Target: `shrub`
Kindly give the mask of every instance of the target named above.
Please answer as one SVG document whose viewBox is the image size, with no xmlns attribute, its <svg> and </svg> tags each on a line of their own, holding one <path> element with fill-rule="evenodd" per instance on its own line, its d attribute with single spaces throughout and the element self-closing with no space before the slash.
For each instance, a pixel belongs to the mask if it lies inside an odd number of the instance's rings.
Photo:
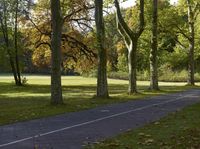
<svg viewBox="0 0 200 149">
<path fill-rule="evenodd" d="M 23 85 L 27 84 L 28 80 L 26 77 L 22 76 L 21 78 L 22 84 Z"/>
<path fill-rule="evenodd" d="M 119 56 L 118 57 L 117 69 L 121 72 L 119 73 L 124 72 L 128 72 L 128 66 L 127 62 L 128 64 L 127 57 L 125 54 L 123 54 Z"/>
<path fill-rule="evenodd" d="M 164 71 L 159 73 L 159 81 L 170 82 L 187 82 L 188 76 L 188 72 L 186 70 L 178 71 L 172 71 L 171 69 L 167 69 Z M 128 80 L 128 72 L 125 72 L 119 71 L 117 72 L 110 72 L 108 73 L 108 77 L 114 79 L 119 79 Z M 137 80 L 142 81 L 148 81 L 150 77 L 149 72 L 147 71 L 141 71 L 137 73 Z M 199 73 L 195 73 L 195 81 L 200 81 L 200 75 Z"/>
<path fill-rule="evenodd" d="M 108 74 L 108 78 L 117 79 L 128 80 L 128 72 L 125 72 L 120 71 L 116 72 L 109 72 Z"/>
</svg>

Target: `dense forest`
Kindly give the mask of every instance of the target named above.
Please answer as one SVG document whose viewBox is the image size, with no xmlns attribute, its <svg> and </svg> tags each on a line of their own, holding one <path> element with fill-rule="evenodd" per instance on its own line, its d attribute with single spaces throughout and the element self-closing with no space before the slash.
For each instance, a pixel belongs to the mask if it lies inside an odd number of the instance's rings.
<svg viewBox="0 0 200 149">
<path fill-rule="evenodd" d="M 187 81 L 189 85 L 194 85 L 196 81 L 200 81 L 200 29 L 199 25 L 200 21 L 200 2 L 197 0 L 180 0 L 176 3 L 171 4 L 169 0 L 139 0 L 133 1 L 133 6 L 122 8 L 121 3 L 117 0 L 112 1 L 108 0 L 68 0 L 54 1 L 40 0 L 36 1 L 28 0 L 0 0 L 0 72 L 13 74 L 17 86 L 23 84 L 23 73 L 29 73 L 52 74 L 52 88 L 59 88 L 61 80 L 59 79 L 61 74 L 66 75 L 79 75 L 97 77 L 97 96 L 104 97 L 108 97 L 107 80 L 107 76 L 111 78 L 129 79 L 129 94 L 137 92 L 137 87 L 136 80 L 150 80 L 150 89 L 159 90 L 158 81 Z M 61 99 L 62 93 L 57 90 L 55 96 Z"/>
</svg>

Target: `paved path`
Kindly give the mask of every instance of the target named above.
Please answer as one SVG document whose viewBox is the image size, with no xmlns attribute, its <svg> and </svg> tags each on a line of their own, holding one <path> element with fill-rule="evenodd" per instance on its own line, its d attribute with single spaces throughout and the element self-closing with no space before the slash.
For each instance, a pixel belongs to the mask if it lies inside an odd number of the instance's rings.
<svg viewBox="0 0 200 149">
<path fill-rule="evenodd" d="M 0 126 L 0 149 L 34 149 L 34 147 L 37 149 L 80 149 L 85 142 L 93 142 L 100 139 L 107 138 L 111 137 L 128 130 L 142 126 L 150 122 L 155 121 L 165 116 L 170 112 L 174 112 L 184 107 L 195 103 L 200 102 L 200 90 L 190 90 L 184 92 L 148 98 L 148 100 L 144 100 L 132 101 L 126 103 L 116 104 L 100 107 L 94 109 L 51 117 L 8 125 L 4 126 Z"/>
</svg>

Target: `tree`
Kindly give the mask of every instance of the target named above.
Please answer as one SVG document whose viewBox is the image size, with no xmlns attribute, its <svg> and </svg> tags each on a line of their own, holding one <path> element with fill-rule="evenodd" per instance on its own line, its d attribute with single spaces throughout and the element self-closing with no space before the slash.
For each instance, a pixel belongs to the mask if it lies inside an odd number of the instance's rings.
<svg viewBox="0 0 200 149">
<path fill-rule="evenodd" d="M 158 16 L 158 0 L 153 0 L 153 7 L 152 24 L 152 35 L 150 55 L 150 89 L 153 90 L 159 90 L 158 83 L 158 75 L 157 68 L 158 70 L 157 65 L 157 50 L 158 46 L 157 39 L 157 28 L 158 20 L 157 22 Z"/>
<path fill-rule="evenodd" d="M 187 0 L 188 12 L 188 20 L 189 30 L 189 34 L 190 34 L 188 38 L 189 42 L 189 50 L 188 55 L 189 59 L 188 66 L 188 84 L 191 85 L 195 85 L 194 74 L 194 54 L 195 38 L 195 30 L 194 26 L 195 18 L 194 19 L 195 9 L 193 12 L 191 0 Z"/>
<path fill-rule="evenodd" d="M 92 31 L 91 22 L 93 19 L 90 13 L 90 9 L 95 7 L 87 1 L 73 0 L 65 3 L 61 3 L 62 8 L 63 20 L 62 40 L 61 47 L 61 52 L 62 58 L 61 69 L 62 73 L 69 73 L 67 72 L 73 73 L 72 69 L 81 73 L 85 73 L 90 68 L 97 63 L 93 61 L 96 57 L 96 50 L 94 47 L 93 39 L 91 39 L 90 29 Z M 50 53 L 51 42 L 50 44 L 52 30 L 51 25 L 50 10 L 50 3 L 48 3 L 44 0 L 39 0 L 37 3 L 33 13 L 27 17 L 29 20 L 27 24 L 31 27 L 29 28 L 25 28 L 24 31 L 30 43 L 31 39 L 31 45 L 35 45 L 34 47 L 32 46 L 31 48 L 33 52 L 32 57 L 33 64 L 40 70 L 47 72 L 49 72 L 51 58 Z M 83 68 L 86 66 L 87 70 Z"/>
<path fill-rule="evenodd" d="M 62 94 L 61 79 L 61 40 L 62 32 L 63 20 L 61 14 L 60 0 L 51 0 L 51 11 L 52 27 L 51 46 L 51 103 L 56 105 L 57 104 L 62 104 L 63 102 Z"/>
<path fill-rule="evenodd" d="M 95 0 L 95 13 L 96 31 L 97 44 L 98 54 L 98 68 L 97 85 L 97 97 L 101 97 L 105 98 L 109 97 L 108 91 L 107 76 L 107 66 L 106 68 L 107 62 L 107 53 L 105 47 L 105 31 L 103 15 L 103 0 Z"/>
<path fill-rule="evenodd" d="M 15 18 L 13 19 L 15 19 L 14 23 L 15 21 L 14 26 L 15 26 L 14 29 L 14 42 L 15 54 L 15 58 L 16 70 L 18 81 L 17 85 L 21 86 L 22 85 L 21 76 L 20 68 L 19 63 L 19 56 L 18 41 L 18 18 L 19 4 L 19 0 L 16 0 L 15 3 Z"/>
<path fill-rule="evenodd" d="M 136 61 L 137 55 L 137 46 L 138 40 L 144 29 L 144 0 L 140 0 L 140 8 L 139 19 L 139 23 L 135 29 L 134 31 L 130 29 L 131 28 L 127 25 L 122 16 L 118 0 L 115 0 L 116 13 L 117 27 L 119 32 L 123 38 L 128 49 L 128 58 L 129 76 L 129 88 L 128 90 L 129 94 L 137 93 L 136 75 L 136 71 L 137 63 L 136 65 L 137 59 Z"/>
<path fill-rule="evenodd" d="M 178 33 L 182 35 L 185 40 L 186 41 L 180 42 L 181 41 L 177 42 L 184 47 L 185 49 L 189 49 L 187 50 L 188 56 L 188 85 L 195 85 L 194 72 L 195 74 L 194 65 L 194 61 L 195 35 L 195 23 L 197 22 L 197 18 L 199 14 L 199 9 L 200 5 L 199 1 L 193 0 L 187 0 L 182 1 L 180 0 L 179 3 L 179 4 L 181 11 L 181 15 L 184 20 L 186 24 L 184 27 L 185 28 L 182 28 L 177 25 L 176 24 L 178 32 Z M 185 5 L 187 8 L 187 12 L 185 12 L 184 7 Z M 185 45 L 185 43 L 189 44 L 189 47 L 187 48 L 188 45 Z"/>
<path fill-rule="evenodd" d="M 86 53 L 86 55 L 94 55 L 93 52 L 85 48 L 85 44 L 82 43 L 72 36 L 69 36 L 69 34 L 66 34 L 69 28 L 75 29 L 77 25 L 82 29 L 83 26 L 87 26 L 86 22 L 90 21 L 86 13 L 87 13 L 90 8 L 88 2 L 86 1 L 75 0 L 71 1 L 66 1 L 62 3 L 62 10 L 60 1 L 50 0 L 51 15 L 51 19 L 49 16 L 49 4 L 44 0 L 40 0 L 39 2 L 46 11 L 42 9 L 42 13 L 38 14 L 43 23 L 41 24 L 41 20 L 37 20 L 38 24 L 29 16 L 27 16 L 32 25 L 39 33 L 36 48 L 45 45 L 51 48 L 51 104 L 62 104 L 63 102 L 62 96 L 61 77 L 62 56 L 61 51 L 67 41 L 73 49 L 76 44 L 77 47 L 81 47 L 79 53 Z M 68 56 L 74 57 L 75 56 L 69 54 Z M 66 15 L 62 15 L 62 13 L 65 14 Z"/>
<path fill-rule="evenodd" d="M 0 2 L 0 23 L 1 29 L 3 33 L 4 43 L 4 45 L 7 50 L 8 57 L 13 75 L 15 80 L 15 84 L 19 86 L 23 85 L 22 84 L 21 79 L 21 75 L 19 63 L 19 59 L 18 40 L 18 20 L 19 14 L 18 14 L 20 10 L 19 9 L 19 1 L 17 0 L 13 2 L 11 1 L 6 1 L 4 0 Z M 13 38 L 13 39 L 11 38 L 12 36 Z M 13 33 L 11 32 L 14 31 Z"/>
</svg>

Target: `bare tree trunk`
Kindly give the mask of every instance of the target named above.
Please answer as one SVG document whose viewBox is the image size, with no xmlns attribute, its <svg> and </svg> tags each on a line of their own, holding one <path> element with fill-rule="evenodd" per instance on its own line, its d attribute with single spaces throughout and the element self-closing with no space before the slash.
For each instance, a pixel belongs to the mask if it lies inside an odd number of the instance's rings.
<svg viewBox="0 0 200 149">
<path fill-rule="evenodd" d="M 15 82 L 16 85 L 20 84 L 18 83 L 18 79 L 16 70 L 15 65 L 12 54 L 10 50 L 9 43 L 9 41 L 6 36 L 5 38 L 4 36 L 6 45 L 8 55 L 11 68 L 11 69 Z"/>
<path fill-rule="evenodd" d="M 192 40 L 191 42 L 190 40 L 189 52 L 188 57 L 189 55 L 189 59 L 188 72 L 188 85 L 195 85 L 194 72 L 194 40 Z"/>
<path fill-rule="evenodd" d="M 136 55 L 137 49 L 137 40 L 136 38 L 133 42 L 132 40 L 129 48 L 131 48 L 127 51 L 129 51 L 128 54 L 128 60 L 129 76 L 129 88 L 128 90 L 129 94 L 136 93 L 137 93 L 137 78 L 136 74 L 137 68 L 136 69 L 137 65 L 137 59 L 136 61 L 137 53 Z"/>
<path fill-rule="evenodd" d="M 51 47 L 51 103 L 56 105 L 57 104 L 62 104 L 63 102 L 62 94 L 61 79 L 61 40 L 62 28 L 63 22 L 61 14 L 60 1 L 61 0 L 51 0 L 51 4 L 52 22 L 52 28 Z"/>
<path fill-rule="evenodd" d="M 128 93 L 131 94 L 137 93 L 137 85 L 136 81 L 137 81 L 136 75 L 137 65 L 137 59 L 136 61 L 137 55 L 137 46 L 138 40 L 144 29 L 144 0 L 140 0 L 140 12 L 139 16 L 140 18 L 139 23 L 135 31 L 132 31 L 125 21 L 124 20 L 121 13 L 118 0 L 115 0 L 116 14 L 117 27 L 119 32 L 123 38 L 125 42 L 126 46 L 128 50 L 128 58 L 129 76 L 129 84 Z"/>
<path fill-rule="evenodd" d="M 152 26 L 152 36 L 150 56 L 150 89 L 153 90 L 159 90 L 158 83 L 158 75 L 157 68 L 158 70 L 157 65 L 157 44 L 158 46 L 157 41 L 157 27 L 158 11 L 158 0 L 153 0 L 153 9 Z"/>
<path fill-rule="evenodd" d="M 21 86 L 22 84 L 21 79 L 21 75 L 19 63 L 19 59 L 18 48 L 18 8 L 19 2 L 20 1 L 16 0 L 15 16 L 15 28 L 14 35 L 15 49 L 15 58 L 16 68 L 17 78 L 18 82 L 17 80 L 17 85 Z"/>
<path fill-rule="evenodd" d="M 108 92 L 107 75 L 107 53 L 105 47 L 105 31 L 103 15 L 103 0 L 95 0 L 95 18 L 97 34 L 97 39 L 98 57 L 98 68 L 97 85 L 97 97 L 108 98 L 109 96 Z"/>
<path fill-rule="evenodd" d="M 189 55 L 188 71 L 188 84 L 191 85 L 195 85 L 194 74 L 194 52 L 195 40 L 194 36 L 195 38 L 194 25 L 194 12 L 192 10 L 191 1 L 189 0 L 187 0 L 188 8 L 188 16 L 189 30 L 190 34 L 189 41 L 189 52 L 188 57 Z"/>
</svg>

